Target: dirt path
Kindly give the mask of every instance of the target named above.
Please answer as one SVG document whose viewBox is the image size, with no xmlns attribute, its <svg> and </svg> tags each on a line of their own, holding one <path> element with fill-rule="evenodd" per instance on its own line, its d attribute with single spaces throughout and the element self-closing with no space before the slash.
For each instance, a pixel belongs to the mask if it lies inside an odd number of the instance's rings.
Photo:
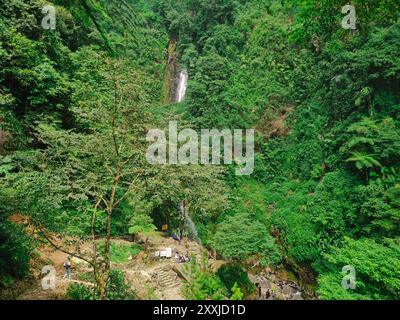
<svg viewBox="0 0 400 320">
<path fill-rule="evenodd" d="M 132 289 L 136 292 L 138 299 L 181 300 L 185 299 L 182 293 L 183 281 L 174 270 L 174 266 L 178 264 L 174 258 L 168 259 L 154 258 L 154 252 L 168 248 L 183 254 L 195 255 L 199 261 L 202 255 L 202 247 L 193 241 L 187 240 L 180 243 L 170 238 L 167 238 L 161 235 L 155 235 L 148 238 L 146 244 L 146 250 L 134 257 L 127 263 L 118 264 L 112 263 L 112 267 L 120 270 L 124 272 L 126 276 L 126 281 L 130 284 Z M 16 299 L 23 300 L 46 300 L 65 299 L 65 295 L 69 285 L 72 283 L 81 283 L 87 285 L 94 285 L 78 280 L 78 275 L 90 273 L 91 269 L 81 260 L 75 258 L 71 258 L 73 278 L 72 280 L 64 279 L 65 269 L 63 265 L 66 260 L 68 255 L 48 245 L 41 245 L 36 251 L 37 255 L 31 265 L 31 273 L 35 279 L 34 284 Z M 42 279 L 46 276 L 40 272 L 44 266 L 50 266 L 54 267 L 56 274 L 56 288 L 46 290 L 42 288 Z M 132 242 L 122 239 L 113 239 L 112 241 L 119 245 L 131 246 Z M 82 243 L 81 249 L 87 252 L 91 249 L 91 242 Z"/>
<path fill-rule="evenodd" d="M 135 292 L 138 300 L 185 300 L 183 292 L 185 272 L 185 263 L 178 263 L 174 258 L 176 253 L 195 256 L 198 262 L 207 254 L 203 247 L 195 242 L 186 239 L 180 243 L 161 234 L 157 234 L 143 239 L 138 239 L 147 249 L 134 256 L 126 263 L 112 263 L 112 268 L 123 271 L 127 282 Z M 80 281 L 82 275 L 91 273 L 91 269 L 82 260 L 71 258 L 73 276 L 72 280 L 64 278 L 65 270 L 63 265 L 68 255 L 49 246 L 43 245 L 37 249 L 37 255 L 34 265 L 35 281 L 33 286 L 18 297 L 19 300 L 48 300 L 65 299 L 68 286 L 73 283 L 77 283 L 92 286 L 90 282 Z M 279 299 L 301 299 L 300 290 L 296 283 L 292 281 L 283 281 L 283 276 L 277 272 L 265 272 L 256 276 L 249 274 L 251 281 L 261 285 L 263 297 L 267 291 L 272 291 Z M 45 275 L 41 275 L 41 269 L 47 265 L 54 266 L 56 273 L 56 288 L 47 290 L 42 288 L 41 280 Z M 170 247 L 173 253 L 171 258 L 164 258 L 156 257 L 155 253 L 166 249 Z M 205 256 L 212 269 L 217 270 L 225 261 L 210 259 L 212 258 Z M 112 239 L 115 244 L 127 246 L 132 246 L 132 242 L 121 239 Z M 81 249 L 90 253 L 91 243 L 82 243 Z"/>
<path fill-rule="evenodd" d="M 94 285 L 88 282 L 80 281 L 76 279 L 76 273 L 81 272 L 82 268 L 81 267 L 73 269 L 72 279 L 65 279 L 65 272 L 64 263 L 66 260 L 68 255 L 49 246 L 42 245 L 35 251 L 38 255 L 31 264 L 31 271 L 36 279 L 35 284 L 16 299 L 21 300 L 50 300 L 65 299 L 65 295 L 69 285 L 72 283 L 79 283 L 87 285 Z M 44 289 L 42 286 L 42 279 L 47 275 L 41 273 L 43 267 L 50 266 L 54 267 L 56 273 L 55 284 L 55 289 Z"/>
<path fill-rule="evenodd" d="M 181 300 L 185 300 L 182 291 L 184 283 L 183 279 L 179 277 L 173 267 L 184 265 L 178 264 L 174 257 L 176 252 L 183 254 L 195 255 L 199 261 L 202 254 L 202 247 L 193 241 L 187 240 L 180 243 L 173 239 L 158 235 L 145 238 L 138 241 L 146 244 L 147 250 L 138 255 L 131 263 L 123 267 L 123 270 L 127 276 L 127 278 L 131 283 L 137 294 L 139 299 Z M 155 252 L 165 250 L 170 247 L 173 253 L 173 258 L 163 258 L 155 257 Z"/>
<path fill-rule="evenodd" d="M 17 300 L 65 300 L 65 293 L 67 290 L 69 285 L 73 283 L 77 283 L 82 284 L 89 286 L 93 286 L 93 284 L 88 282 L 70 279 L 64 279 L 63 276 L 56 277 L 55 288 L 53 289 L 47 289 L 47 290 L 42 287 L 42 280 L 38 280 L 34 286 L 29 289 L 17 298 Z"/>
</svg>

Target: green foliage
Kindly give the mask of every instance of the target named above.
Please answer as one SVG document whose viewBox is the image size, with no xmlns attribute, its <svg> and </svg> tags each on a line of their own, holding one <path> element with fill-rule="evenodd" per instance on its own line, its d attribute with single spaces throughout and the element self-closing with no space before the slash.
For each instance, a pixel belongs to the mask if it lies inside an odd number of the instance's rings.
<svg viewBox="0 0 400 320">
<path fill-rule="evenodd" d="M 115 195 L 120 201 L 112 213 L 111 234 L 116 236 L 151 231 L 161 222 L 177 228 L 177 205 L 185 200 L 204 244 L 225 258 L 240 263 L 257 260 L 263 265 L 285 262 L 295 269 L 312 269 L 318 277 L 318 291 L 322 299 L 398 299 L 398 264 L 400 156 L 400 52 L 399 1 L 352 0 L 357 16 L 357 31 L 341 29 L 343 0 L 272 1 L 268 0 L 199 0 L 177 1 L 167 0 L 53 1 L 57 7 L 57 30 L 44 30 L 40 27 L 42 0 L 15 1 L 5 0 L 0 3 L 0 149 L 1 275 L 3 283 L 12 283 L 10 276 L 23 277 L 26 273 L 32 246 L 22 230 L 5 218 L 18 211 L 52 231 L 85 239 L 92 232 L 92 219 L 95 212 L 94 235 L 105 233 L 107 207 L 102 200 L 94 211 L 96 202 L 112 194 L 116 168 L 123 170 Z M 171 119 L 194 128 L 256 128 L 255 170 L 250 180 L 236 177 L 230 166 L 149 166 L 145 158 L 147 128 L 165 128 Z M 197 299 L 243 298 L 251 292 L 242 269 L 222 270 L 218 278 L 205 266 L 191 262 L 191 280 L 186 286 L 186 297 Z M 183 103 L 163 107 L 167 63 L 178 69 L 187 68 L 189 73 L 188 95 Z M 359 276 L 356 291 L 345 290 L 340 286 L 342 266 L 353 263 Z M 111 245 L 112 261 L 124 262 L 141 248 Z M 73 300 L 94 298 L 90 289 L 73 285 L 69 291 Z M 113 280 L 118 286 L 110 288 L 110 297 L 120 299 L 115 287 L 124 287 L 121 275 L 112 274 Z M 169 43 L 177 45 L 172 61 L 167 61 L 166 52 Z"/>
<path fill-rule="evenodd" d="M 395 237 L 398 233 L 398 209 L 385 191 L 398 183 L 398 136 L 399 132 L 398 111 L 399 96 L 395 89 L 398 84 L 398 3 L 392 1 L 380 2 L 356 2 L 358 32 L 351 34 L 340 27 L 342 18 L 341 7 L 347 3 L 340 1 L 305 1 L 288 4 L 253 3 L 249 0 L 231 19 L 207 29 L 208 33 L 200 42 L 195 34 L 184 31 L 193 28 L 191 17 L 185 16 L 186 6 L 180 6 L 171 18 L 172 33 L 179 34 L 181 39 L 182 60 L 189 69 L 190 79 L 187 101 L 187 117 L 198 124 L 220 127 L 240 127 L 255 126 L 269 141 L 257 140 L 260 152 L 256 156 L 255 176 L 259 183 L 246 182 L 227 176 L 232 189 L 230 210 L 213 221 L 209 219 L 200 229 L 203 238 L 225 257 L 241 260 L 246 259 L 254 252 L 262 252 L 258 243 L 267 243 L 271 252 L 279 248 L 285 260 L 297 264 L 310 264 L 318 272 L 324 259 L 323 255 L 333 246 L 342 247 L 345 236 L 359 237 L 366 236 L 380 240 L 384 236 Z M 279 117 L 283 117 L 290 132 L 285 136 L 271 134 L 269 129 Z M 165 17 L 173 10 L 163 7 Z M 213 242 L 208 241 L 214 232 Z M 292 40 L 298 40 L 295 47 Z M 274 242 L 270 232 L 276 237 Z"/>
<path fill-rule="evenodd" d="M 111 262 L 119 264 L 129 263 L 129 258 L 134 256 L 138 254 L 142 251 L 143 251 L 143 247 L 141 245 L 137 244 L 128 245 L 121 243 L 116 243 L 112 241 L 110 247 L 110 256 Z M 104 244 L 102 244 L 99 248 L 100 250 L 104 250 Z"/>
<path fill-rule="evenodd" d="M 185 273 L 188 278 L 185 284 L 183 291 L 186 299 L 193 300 L 204 300 L 208 299 L 215 300 L 223 300 L 227 294 L 225 287 L 221 281 L 217 276 L 212 273 L 207 264 L 208 264 L 207 259 L 200 263 L 201 264 L 197 263 L 196 258 L 192 257 L 190 264 L 186 266 Z"/>
<path fill-rule="evenodd" d="M 340 24 L 345 15 L 341 13 L 341 8 L 345 5 L 350 4 L 345 0 L 324 0 L 320 1 L 314 0 L 308 0 L 304 1 L 295 1 L 300 10 L 299 20 L 295 27 L 293 37 L 305 41 L 309 40 L 314 34 L 325 40 L 335 36 L 343 36 L 344 30 L 341 29 Z M 357 19 L 357 28 L 362 34 L 366 34 L 372 28 L 376 26 L 384 26 L 396 22 L 399 16 L 399 3 L 394 0 L 377 1 L 371 0 L 353 0 L 351 4 L 355 6 Z"/>
<path fill-rule="evenodd" d="M 325 254 L 326 264 L 326 271 L 318 278 L 318 291 L 322 299 L 364 299 L 368 298 L 377 299 L 398 299 L 400 294 L 400 283 L 398 276 L 400 269 L 400 248 L 398 240 L 385 240 L 381 244 L 369 239 L 362 239 L 356 240 L 346 237 L 345 246 L 337 248 L 332 248 L 332 252 Z M 341 289 L 341 281 L 343 277 L 341 274 L 342 266 L 350 265 L 354 267 L 356 271 L 356 288 L 354 291 Z"/>
<path fill-rule="evenodd" d="M 28 275 L 29 267 L 29 263 L 34 247 L 34 241 L 24 231 L 22 226 L 17 225 L 7 220 L 7 218 L 2 215 L 0 218 L 0 282 L 0 287 L 1 287 L 7 284 L 6 279 L 10 277 L 23 278 Z"/>
<path fill-rule="evenodd" d="M 240 265 L 236 264 L 225 264 L 218 269 L 217 274 L 218 276 L 224 284 L 228 291 L 228 295 L 230 295 L 232 300 L 232 296 L 238 297 L 243 296 L 241 297 L 246 297 L 253 293 L 256 289 L 255 285 L 250 281 L 247 273 L 243 269 Z M 237 300 L 242 300 L 241 298 Z"/>
<path fill-rule="evenodd" d="M 277 249 L 274 244 L 274 239 L 269 235 L 268 231 L 262 223 L 256 220 L 249 214 L 239 214 L 227 218 L 217 226 L 217 228 L 213 243 L 213 247 L 226 259 L 248 259 L 253 256 L 258 255 L 262 259 L 263 263 L 270 263 L 272 264 L 280 262 L 280 256 Z"/>
<path fill-rule="evenodd" d="M 375 159 L 372 156 L 356 152 L 352 152 L 352 157 L 346 160 L 348 161 L 355 162 L 356 168 L 360 170 L 365 169 L 376 167 L 382 167 L 382 165 Z"/>
<path fill-rule="evenodd" d="M 349 152 L 353 155 L 346 161 L 354 162 L 357 169 L 366 171 L 371 178 L 375 179 L 379 179 L 380 181 L 389 180 L 389 177 L 385 174 L 384 168 L 391 168 L 394 174 L 396 172 L 397 162 L 395 159 L 400 156 L 400 136 L 399 131 L 393 119 L 389 118 L 382 119 L 379 123 L 369 118 L 365 118 L 359 122 L 353 124 L 349 127 L 348 131 L 352 136 L 348 143 L 341 149 L 345 152 Z"/>
<path fill-rule="evenodd" d="M 136 298 L 135 292 L 131 290 L 130 285 L 125 282 L 125 276 L 123 272 L 119 270 L 113 269 L 111 273 L 109 281 L 107 285 L 107 300 L 135 300 Z M 67 296 L 69 300 L 97 300 L 98 298 L 96 291 L 91 287 L 80 284 L 72 283 L 68 288 L 67 292 Z"/>
<path fill-rule="evenodd" d="M 320 251 L 324 252 L 329 245 L 339 245 L 346 233 L 346 226 L 350 218 L 356 214 L 354 211 L 354 195 L 355 181 L 345 173 L 341 172 L 331 172 L 326 175 L 317 187 L 314 195 L 309 202 L 309 210 L 312 214 L 318 235 L 316 240 Z"/>
<path fill-rule="evenodd" d="M 307 202 L 310 197 L 306 188 L 303 189 L 298 183 L 286 183 L 281 186 L 274 184 L 271 189 L 276 191 L 270 193 L 273 197 L 271 200 L 271 207 L 273 208 L 272 217 L 272 223 L 279 231 L 279 244 L 282 250 L 287 252 L 284 256 L 293 257 L 299 263 L 309 263 L 315 260 L 318 256 L 318 250 L 316 238 L 317 231 L 310 215 L 307 209 Z"/>
<path fill-rule="evenodd" d="M 265 218 L 265 214 L 268 210 L 268 204 L 265 195 L 268 191 L 268 188 L 265 184 L 261 183 L 254 179 L 244 179 L 240 180 L 236 178 L 234 178 L 235 187 L 232 191 L 231 197 L 233 204 L 228 213 L 232 215 L 239 214 L 243 212 L 249 212 L 262 221 L 269 222 Z"/>
<path fill-rule="evenodd" d="M 135 235 L 141 232 L 147 233 L 148 232 L 154 231 L 157 229 L 156 228 L 152 222 L 153 222 L 151 217 L 147 215 L 143 214 L 135 214 L 131 219 L 129 224 L 130 226 L 128 230 L 129 235 L 130 234 Z"/>
<path fill-rule="evenodd" d="M 360 186 L 357 191 L 357 200 L 360 205 L 359 212 L 354 218 L 353 223 L 354 229 L 354 233 L 363 236 L 368 236 L 372 238 L 391 237 L 396 237 L 399 233 L 399 227 L 400 213 L 399 208 L 392 204 L 390 200 L 390 192 L 396 190 L 395 188 L 389 189 L 389 198 L 385 192 L 385 188 L 381 185 L 370 185 L 368 186 Z"/>
<path fill-rule="evenodd" d="M 230 298 L 230 300 L 244 300 L 244 296 L 240 289 L 237 285 L 236 283 L 235 283 L 231 290 L 232 294 Z"/>
<path fill-rule="evenodd" d="M 66 294 L 69 300 L 94 300 L 96 295 L 94 289 L 84 285 L 80 284 L 73 283 L 68 287 L 67 294 Z"/>
<path fill-rule="evenodd" d="M 110 276 L 109 282 L 107 286 L 107 298 L 110 300 L 134 300 L 136 297 L 135 293 L 131 290 L 131 286 L 127 283 L 125 279 L 125 275 L 122 271 L 118 270 L 112 270 Z"/>
</svg>

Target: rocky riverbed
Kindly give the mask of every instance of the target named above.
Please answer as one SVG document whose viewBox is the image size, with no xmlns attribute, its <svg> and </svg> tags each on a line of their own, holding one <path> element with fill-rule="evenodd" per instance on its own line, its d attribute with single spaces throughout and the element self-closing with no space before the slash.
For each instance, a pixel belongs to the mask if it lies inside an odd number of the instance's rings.
<svg viewBox="0 0 400 320">
<path fill-rule="evenodd" d="M 263 272 L 256 275 L 249 273 L 249 278 L 252 283 L 256 285 L 258 292 L 258 300 L 304 300 L 304 293 L 298 284 L 294 281 L 288 280 L 284 280 L 275 272 L 271 270 L 268 270 Z"/>
</svg>

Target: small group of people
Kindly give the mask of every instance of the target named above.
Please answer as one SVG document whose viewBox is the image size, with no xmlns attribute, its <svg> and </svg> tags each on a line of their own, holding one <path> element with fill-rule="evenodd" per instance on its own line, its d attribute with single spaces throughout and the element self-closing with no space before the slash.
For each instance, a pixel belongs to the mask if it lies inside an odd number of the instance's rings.
<svg viewBox="0 0 400 320">
<path fill-rule="evenodd" d="M 267 288 L 265 292 L 265 300 L 268 300 L 275 297 L 275 295 L 271 290 Z M 263 300 L 262 292 L 262 288 L 261 284 L 257 283 L 256 284 L 256 285 L 258 289 L 258 300 Z"/>
<path fill-rule="evenodd" d="M 176 252 L 175 257 L 176 262 L 179 263 L 186 263 L 191 261 L 189 254 L 190 253 L 182 254 L 178 252 Z"/>
</svg>

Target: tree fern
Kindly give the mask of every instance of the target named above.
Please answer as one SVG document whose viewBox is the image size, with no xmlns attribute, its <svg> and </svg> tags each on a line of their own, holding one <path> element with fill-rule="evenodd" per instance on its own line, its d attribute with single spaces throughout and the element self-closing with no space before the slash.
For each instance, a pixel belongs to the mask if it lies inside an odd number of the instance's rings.
<svg viewBox="0 0 400 320">
<path fill-rule="evenodd" d="M 350 162 L 354 162 L 358 170 L 373 168 L 374 167 L 382 167 L 382 165 L 371 155 L 365 154 L 358 152 L 352 152 L 352 157 L 349 158 L 345 161 Z"/>
</svg>

